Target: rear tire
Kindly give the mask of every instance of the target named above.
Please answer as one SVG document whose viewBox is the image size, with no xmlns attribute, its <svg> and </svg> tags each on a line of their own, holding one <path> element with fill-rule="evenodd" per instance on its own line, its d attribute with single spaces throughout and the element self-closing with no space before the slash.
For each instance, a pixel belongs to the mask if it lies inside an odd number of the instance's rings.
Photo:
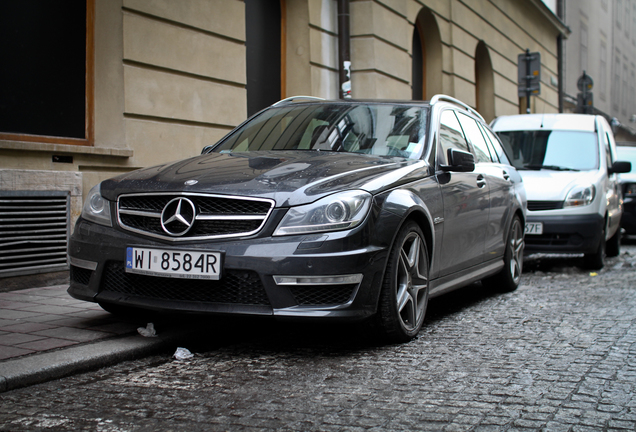
<svg viewBox="0 0 636 432">
<path fill-rule="evenodd" d="M 513 292 L 519 287 L 523 267 L 524 241 L 524 232 L 521 220 L 517 215 L 512 220 L 504 254 L 504 267 L 501 272 L 485 280 L 481 283 L 498 292 Z"/>
<path fill-rule="evenodd" d="M 606 248 L 606 257 L 617 257 L 620 253 L 620 244 L 622 235 L 620 226 L 614 235 L 607 241 Z"/>
<path fill-rule="evenodd" d="M 423 324 L 428 302 L 429 290 L 428 280 L 429 276 L 429 263 L 427 246 L 422 231 L 415 222 L 409 221 L 400 230 L 391 250 L 380 296 L 378 319 L 381 330 L 387 341 L 397 343 L 406 342 L 417 336 Z"/>
</svg>

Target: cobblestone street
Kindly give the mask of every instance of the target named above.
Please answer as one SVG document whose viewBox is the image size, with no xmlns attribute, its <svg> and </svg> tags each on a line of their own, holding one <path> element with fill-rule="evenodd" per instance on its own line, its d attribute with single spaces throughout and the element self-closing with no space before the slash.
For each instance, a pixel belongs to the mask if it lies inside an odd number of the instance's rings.
<svg viewBox="0 0 636 432">
<path fill-rule="evenodd" d="M 605 268 L 596 274 L 579 269 L 580 258 L 528 258 L 521 288 L 511 294 L 492 294 L 478 284 L 431 301 L 424 330 L 417 339 L 404 345 L 376 346 L 358 327 L 314 326 L 260 322 L 204 325 L 200 330 L 201 340 L 184 346 L 196 354 L 193 359 L 177 361 L 167 353 L 64 379 L 0 394 L 0 430 L 87 430 L 110 431 L 191 430 L 383 430 L 506 431 L 529 430 L 564 431 L 636 430 L 636 242 L 624 246 L 620 257 L 607 260 Z"/>
</svg>

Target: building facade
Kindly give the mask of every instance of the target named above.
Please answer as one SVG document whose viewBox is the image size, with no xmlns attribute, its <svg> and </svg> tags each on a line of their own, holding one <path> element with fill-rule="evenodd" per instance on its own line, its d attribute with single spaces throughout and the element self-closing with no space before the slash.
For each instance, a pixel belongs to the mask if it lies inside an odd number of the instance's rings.
<svg viewBox="0 0 636 432">
<path fill-rule="evenodd" d="M 338 0 L 68 0 L 61 11 L 58 2 L 41 1 L 39 7 L 28 9 L 18 1 L 0 4 L 4 58 L 11 59 L 0 78 L 11 85 L 0 91 L 0 201 L 14 207 L 15 219 L 27 219 L 39 212 L 31 204 L 23 206 L 13 203 L 19 199 L 47 201 L 46 194 L 67 194 L 67 231 L 81 213 L 82 198 L 99 181 L 131 170 L 199 154 L 202 147 L 214 143 L 260 108 L 291 95 L 309 95 L 332 99 L 339 97 Z M 532 99 L 532 112 L 557 112 L 559 106 L 557 37 L 567 35 L 568 29 L 542 0 L 350 0 L 348 17 L 352 96 L 363 99 L 428 99 L 437 92 L 451 95 L 477 108 L 488 121 L 499 115 L 526 112 L 517 90 L 517 56 L 526 50 L 541 52 L 541 93 Z M 37 258 L 2 263 L 2 253 L 17 257 L 22 249 L 38 249 L 34 239 L 18 240 L 14 238 L 39 237 L 33 225 L 42 226 L 35 217 L 27 229 L 35 233 L 0 236 L 0 276 L 65 267 L 65 254 L 58 253 L 58 262 L 44 264 Z"/>
<path fill-rule="evenodd" d="M 604 115 L 612 122 L 618 141 L 636 141 L 636 0 L 564 0 L 564 20 L 572 32 L 565 44 L 564 69 L 565 110 L 573 112 L 577 111 L 577 95 L 580 91 L 576 85 L 584 71 L 593 81 L 592 91 L 594 112 Z"/>
</svg>

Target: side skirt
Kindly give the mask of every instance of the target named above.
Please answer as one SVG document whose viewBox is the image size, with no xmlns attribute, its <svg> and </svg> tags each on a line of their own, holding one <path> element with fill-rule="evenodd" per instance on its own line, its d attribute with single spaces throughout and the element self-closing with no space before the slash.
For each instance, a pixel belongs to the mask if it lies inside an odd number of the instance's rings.
<svg viewBox="0 0 636 432">
<path fill-rule="evenodd" d="M 429 297 L 432 298 L 438 296 L 482 279 L 486 277 L 497 273 L 503 268 L 504 264 L 503 259 L 498 259 L 471 267 L 462 271 L 433 280 L 430 283 Z"/>
</svg>

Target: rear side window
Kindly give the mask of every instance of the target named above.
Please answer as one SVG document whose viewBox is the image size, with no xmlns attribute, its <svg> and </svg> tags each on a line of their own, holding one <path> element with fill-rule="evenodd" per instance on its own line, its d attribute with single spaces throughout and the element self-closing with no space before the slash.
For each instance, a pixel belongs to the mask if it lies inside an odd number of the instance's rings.
<svg viewBox="0 0 636 432">
<path fill-rule="evenodd" d="M 476 162 L 492 162 L 490 152 L 480 129 L 476 121 L 462 113 L 457 113 L 458 118 L 466 136 L 473 148 L 476 156 Z"/>
<path fill-rule="evenodd" d="M 452 148 L 464 151 L 469 152 L 469 149 L 458 120 L 453 110 L 446 110 L 441 113 L 440 120 L 439 136 L 440 150 L 438 157 L 439 164 L 445 165 L 447 162 L 447 151 Z"/>
</svg>

